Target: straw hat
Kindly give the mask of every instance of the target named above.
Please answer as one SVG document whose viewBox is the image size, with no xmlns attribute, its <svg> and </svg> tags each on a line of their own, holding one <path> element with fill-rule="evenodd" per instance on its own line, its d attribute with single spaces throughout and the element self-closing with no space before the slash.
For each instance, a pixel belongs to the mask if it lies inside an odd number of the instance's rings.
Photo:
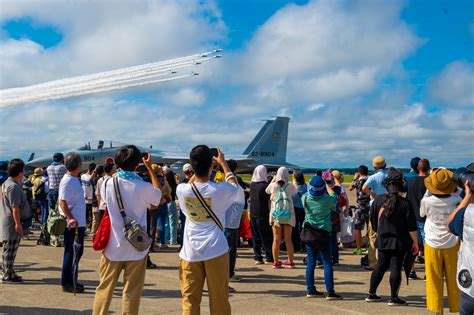
<svg viewBox="0 0 474 315">
<path fill-rule="evenodd" d="M 440 168 L 433 171 L 429 176 L 424 179 L 424 183 L 426 187 L 431 193 L 436 194 L 451 194 L 456 188 L 456 184 L 452 180 L 453 173 L 445 168 Z"/>
<path fill-rule="evenodd" d="M 40 176 L 42 174 L 43 170 L 40 168 L 36 168 L 34 171 L 34 175 L 36 176 Z"/>
<path fill-rule="evenodd" d="M 386 162 L 384 158 L 381 156 L 377 156 L 373 158 L 373 167 L 379 169 L 384 168 L 386 166 Z"/>
</svg>

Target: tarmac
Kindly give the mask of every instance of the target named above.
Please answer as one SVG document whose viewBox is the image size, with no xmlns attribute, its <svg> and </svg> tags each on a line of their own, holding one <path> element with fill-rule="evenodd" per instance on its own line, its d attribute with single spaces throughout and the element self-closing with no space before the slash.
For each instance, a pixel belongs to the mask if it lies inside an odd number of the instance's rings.
<svg viewBox="0 0 474 315">
<path fill-rule="evenodd" d="M 408 286 L 404 275 L 399 295 L 408 301 L 409 306 L 397 307 L 387 305 L 390 290 L 387 273 L 377 293 L 383 297 L 383 301 L 378 303 L 368 303 L 364 301 L 369 287 L 370 272 L 366 271 L 360 267 L 360 256 L 352 255 L 352 249 L 342 249 L 340 260 L 341 265 L 335 267 L 335 288 L 337 293 L 343 296 L 343 301 L 328 301 L 323 298 L 306 298 L 305 267 L 302 261 L 305 254 L 299 252 L 296 256 L 296 269 L 291 270 L 287 269 L 273 270 L 271 265 L 254 265 L 252 249 L 244 243 L 239 247 L 236 274 L 243 278 L 242 282 L 230 283 L 237 291 L 230 298 L 233 314 L 410 314 L 429 314 L 425 307 L 425 282 L 421 280 L 411 280 Z M 0 314 L 91 314 L 95 288 L 98 284 L 98 273 L 100 253 L 93 250 L 90 237 L 86 239 L 84 255 L 80 263 L 79 281 L 86 286 L 85 294 L 63 293 L 60 284 L 60 273 L 62 262 L 63 249 L 36 245 L 38 234 L 36 231 L 30 240 L 22 240 L 16 262 L 16 270 L 25 280 L 23 284 L 0 284 Z M 153 262 L 158 265 L 158 270 L 146 270 L 146 280 L 141 301 L 140 314 L 181 314 L 181 299 L 178 275 L 178 265 L 179 261 L 177 247 L 173 247 L 151 254 Z M 118 283 L 110 309 L 111 313 L 121 314 L 121 282 Z M 325 292 L 323 269 L 316 269 L 316 285 L 319 291 Z M 203 314 L 209 314 L 209 303 L 206 292 L 203 297 L 201 308 Z M 424 277 L 423 265 L 418 265 L 418 276 Z"/>
</svg>

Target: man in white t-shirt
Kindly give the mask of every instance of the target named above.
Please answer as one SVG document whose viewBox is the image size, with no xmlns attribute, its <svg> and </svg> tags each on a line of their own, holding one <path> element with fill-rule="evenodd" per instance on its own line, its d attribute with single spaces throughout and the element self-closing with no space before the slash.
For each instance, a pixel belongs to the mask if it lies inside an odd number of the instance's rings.
<svg viewBox="0 0 474 315">
<path fill-rule="evenodd" d="M 223 153 L 217 148 L 218 156 L 214 158 L 211 151 L 206 145 L 198 145 L 191 150 L 190 157 L 190 162 L 195 175 L 191 178 L 187 184 L 180 184 L 177 188 L 177 197 L 182 211 L 186 217 L 186 222 L 183 239 L 183 246 L 180 252 L 180 266 L 179 270 L 182 299 L 183 314 L 199 314 L 204 282 L 207 280 L 211 314 L 226 315 L 231 313 L 229 298 L 228 278 L 229 274 L 229 247 L 222 228 L 225 221 L 225 214 L 235 199 L 237 192 L 237 181 L 227 164 Z M 226 183 L 215 183 L 209 181 L 213 160 L 222 168 L 225 174 Z M 193 192 L 192 185 L 196 187 L 205 202 L 213 213 L 208 213 L 200 197 Z"/>
<path fill-rule="evenodd" d="M 109 180 L 101 186 L 100 197 L 106 203 L 111 225 L 110 239 L 102 254 L 100 265 L 100 283 L 96 290 L 93 308 L 93 314 L 107 314 L 116 285 L 122 271 L 124 269 L 123 298 L 122 296 L 123 314 L 138 314 L 141 295 L 144 284 L 148 250 L 140 251 L 133 247 L 125 237 L 123 230 L 124 226 L 122 217 L 117 203 L 113 180 Z M 115 158 L 115 163 L 120 170 L 113 176 L 118 178 L 118 186 L 126 215 L 129 220 L 134 220 L 142 226 L 146 228 L 147 209 L 160 203 L 162 194 L 160 190 L 161 186 L 151 167 L 151 157 L 150 153 L 145 161 L 142 157 L 137 147 L 132 145 L 127 145 L 118 149 Z M 142 159 L 148 171 L 152 183 L 144 182 L 134 171 Z"/>
<path fill-rule="evenodd" d="M 82 175 L 81 176 L 81 182 L 84 193 L 84 196 L 86 204 L 86 221 L 88 226 L 91 225 L 92 221 L 92 210 L 93 212 L 92 206 L 93 208 L 94 194 L 93 179 L 95 175 L 95 171 L 96 165 L 95 163 L 91 163 L 88 167 L 88 172 Z"/>
<path fill-rule="evenodd" d="M 77 293 L 84 293 L 84 286 L 77 282 L 75 290 L 73 284 L 73 270 L 74 244 L 77 243 L 81 244 L 78 254 L 79 260 L 83 253 L 84 241 L 84 236 L 86 224 L 86 206 L 83 191 L 79 177 L 78 177 L 82 169 L 82 161 L 80 155 L 76 153 L 69 153 L 65 159 L 65 164 L 67 172 L 62 178 L 59 187 L 59 193 L 58 197 L 60 214 L 67 218 L 67 227 L 64 234 L 64 253 L 62 270 L 61 283 L 64 292 Z"/>
</svg>

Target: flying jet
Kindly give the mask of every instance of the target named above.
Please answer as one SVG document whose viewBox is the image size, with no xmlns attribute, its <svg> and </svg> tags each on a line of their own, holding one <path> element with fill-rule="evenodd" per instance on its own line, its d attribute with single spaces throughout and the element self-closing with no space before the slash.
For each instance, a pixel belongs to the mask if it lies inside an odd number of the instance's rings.
<svg viewBox="0 0 474 315">
<path fill-rule="evenodd" d="M 282 166 L 294 169 L 299 167 L 286 162 L 287 143 L 288 135 L 289 117 L 275 117 L 275 119 L 267 120 L 265 124 L 250 143 L 244 151 L 241 156 L 226 156 L 228 159 L 232 158 L 236 160 L 238 165 L 237 172 L 242 173 L 252 172 L 255 167 L 262 164 L 266 166 L 269 171 L 275 170 Z M 123 143 L 112 141 L 100 140 L 96 142 L 88 142 L 79 148 L 62 152 L 65 155 L 71 152 L 80 153 L 83 163 L 83 168 L 85 171 L 90 163 L 94 163 L 98 165 L 114 162 L 114 156 L 117 150 Z M 142 147 L 138 147 L 142 153 L 151 152 L 153 163 L 164 165 L 169 165 L 174 169 L 179 169 L 183 165 L 189 161 L 189 157 L 177 157 L 167 156 L 164 151 L 153 149 L 151 145 L 149 148 Z M 32 171 L 36 168 L 43 168 L 51 164 L 53 153 L 33 160 L 34 154 L 33 152 L 26 166 L 27 171 Z"/>
</svg>

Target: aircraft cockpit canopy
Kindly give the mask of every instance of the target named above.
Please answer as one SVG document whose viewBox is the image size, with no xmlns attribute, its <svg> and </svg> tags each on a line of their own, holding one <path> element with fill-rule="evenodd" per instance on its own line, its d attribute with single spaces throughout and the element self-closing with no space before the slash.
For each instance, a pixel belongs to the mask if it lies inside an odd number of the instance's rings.
<svg viewBox="0 0 474 315">
<path fill-rule="evenodd" d="M 107 149 L 113 148 L 117 148 L 125 144 L 116 141 L 106 140 L 96 140 L 98 141 L 94 141 L 88 142 L 83 146 L 77 149 L 79 151 L 89 151 Z"/>
</svg>

